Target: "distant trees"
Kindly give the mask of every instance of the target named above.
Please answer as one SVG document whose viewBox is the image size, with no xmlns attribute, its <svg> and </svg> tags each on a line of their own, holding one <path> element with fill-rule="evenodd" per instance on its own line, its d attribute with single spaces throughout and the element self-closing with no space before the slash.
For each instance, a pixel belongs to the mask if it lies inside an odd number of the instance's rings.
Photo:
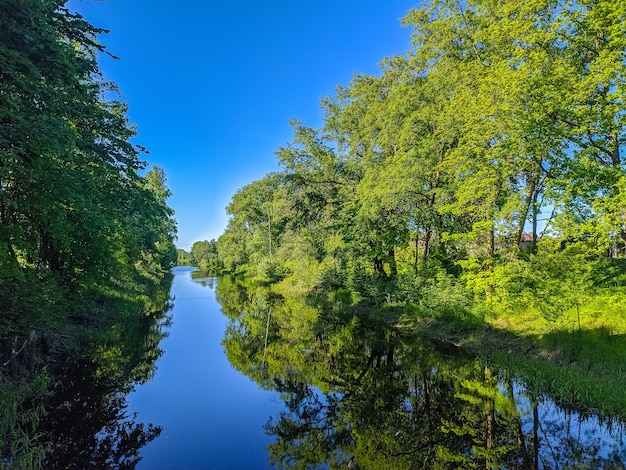
<svg viewBox="0 0 626 470">
<path fill-rule="evenodd" d="M 411 47 L 405 55 L 385 59 L 379 76 L 357 75 L 348 85 L 339 87 L 336 94 L 323 100 L 324 124 L 318 131 L 294 122 L 294 141 L 276 152 L 283 170 L 241 188 L 228 208 L 232 219 L 218 242 L 218 251 L 229 270 L 247 270 L 264 277 L 267 262 L 301 287 L 327 286 L 356 288 L 364 283 L 413 284 L 419 279 L 439 274 L 489 277 L 494 266 L 513 256 L 529 256 L 519 251 L 525 230 L 530 232 L 530 252 L 535 252 L 542 232 L 584 244 L 586 252 L 599 254 L 625 239 L 623 146 L 625 141 L 626 9 L 623 2 L 543 0 L 539 2 L 433 0 L 408 13 L 403 22 L 414 29 Z"/>
<path fill-rule="evenodd" d="M 189 258 L 191 264 L 212 273 L 219 273 L 222 269 L 222 263 L 218 260 L 217 249 L 217 243 L 214 239 L 210 241 L 198 241 L 193 244 Z"/>
<path fill-rule="evenodd" d="M 193 264 L 191 258 L 191 254 L 183 249 L 181 248 L 177 248 L 177 263 L 178 265 L 189 266 Z"/>
</svg>

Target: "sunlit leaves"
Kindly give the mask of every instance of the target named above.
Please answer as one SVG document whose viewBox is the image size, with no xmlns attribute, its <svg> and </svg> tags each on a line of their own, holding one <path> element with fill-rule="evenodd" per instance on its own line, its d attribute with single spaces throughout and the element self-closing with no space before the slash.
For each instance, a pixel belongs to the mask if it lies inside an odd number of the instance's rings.
<svg viewBox="0 0 626 470">
<path fill-rule="evenodd" d="M 332 96 L 323 99 L 324 123 L 318 131 L 294 121 L 294 140 L 277 151 L 282 171 L 245 187 L 234 197 L 229 209 L 232 217 L 221 244 L 236 266 L 260 267 L 270 255 L 270 243 L 280 258 L 276 260 L 294 278 L 307 279 L 304 285 L 347 287 L 366 297 L 392 289 L 371 287 L 394 284 L 399 273 L 429 276 L 440 267 L 457 276 L 464 268 L 469 289 L 484 292 L 513 281 L 498 265 L 524 263 L 528 255 L 536 253 L 539 245 L 554 239 L 584 240 L 589 250 L 599 254 L 626 239 L 626 226 L 620 221 L 624 212 L 621 182 L 623 178 L 624 96 L 626 75 L 625 2 L 558 0 L 508 1 L 474 0 L 432 0 L 407 13 L 404 23 L 413 29 L 413 40 L 406 54 L 385 59 L 377 75 L 358 74 Z M 279 202 L 285 223 L 270 227 L 271 210 Z M 255 197 L 262 187 L 266 198 Z M 238 245 L 245 253 L 234 253 Z"/>
</svg>

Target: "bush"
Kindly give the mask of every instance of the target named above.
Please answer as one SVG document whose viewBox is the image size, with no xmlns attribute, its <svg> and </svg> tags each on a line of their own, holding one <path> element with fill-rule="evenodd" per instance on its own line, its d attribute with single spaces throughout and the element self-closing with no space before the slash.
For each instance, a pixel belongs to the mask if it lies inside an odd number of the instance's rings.
<svg viewBox="0 0 626 470">
<path fill-rule="evenodd" d="M 259 267 L 258 271 L 260 276 L 264 277 L 268 282 L 273 283 L 278 282 L 282 280 L 290 274 L 290 270 L 285 266 L 281 263 L 276 261 L 264 261 Z"/>
<path fill-rule="evenodd" d="M 626 286 L 626 259 L 622 258 L 601 258 L 593 262 L 589 276 L 590 280 L 595 287 L 621 287 Z"/>
<path fill-rule="evenodd" d="M 423 310 L 430 311 L 433 316 L 437 316 L 457 318 L 467 318 L 472 303 L 470 295 L 463 283 L 442 270 L 434 279 L 430 279 L 423 288 L 421 298 L 419 304 Z"/>
<path fill-rule="evenodd" d="M 320 277 L 320 281 L 319 286 L 322 290 L 326 292 L 333 291 L 340 289 L 345 288 L 347 284 L 347 277 L 345 271 L 341 270 L 336 266 L 329 266 L 323 270 Z"/>
<path fill-rule="evenodd" d="M 349 305 L 351 304 L 353 300 L 351 291 L 350 291 L 346 289 L 340 289 L 333 291 L 331 295 L 333 300 L 336 302 L 344 304 Z"/>
</svg>

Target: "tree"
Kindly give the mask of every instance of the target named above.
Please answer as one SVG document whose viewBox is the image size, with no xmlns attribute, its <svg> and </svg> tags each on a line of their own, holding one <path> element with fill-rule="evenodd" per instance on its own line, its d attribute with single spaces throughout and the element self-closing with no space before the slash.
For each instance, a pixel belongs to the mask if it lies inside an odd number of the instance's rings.
<svg viewBox="0 0 626 470">
<path fill-rule="evenodd" d="M 413 42 L 405 55 L 385 59 L 378 75 L 359 75 L 322 102 L 325 122 L 319 131 L 294 121 L 294 140 L 276 152 L 283 170 L 273 190 L 268 190 L 268 181 L 257 181 L 233 197 L 229 238 L 247 243 L 240 262 L 259 266 L 259 253 L 270 258 L 280 251 L 282 264 L 291 264 L 296 271 L 319 272 L 319 284 L 335 288 L 364 284 L 382 286 L 382 299 L 400 282 L 414 283 L 421 276 L 430 277 L 442 267 L 451 275 L 458 276 L 464 268 L 468 283 L 474 275 L 490 281 L 496 265 L 536 254 L 542 234 L 593 242 L 598 253 L 624 239 L 622 146 L 624 137 L 624 2 L 589 2 L 542 0 L 536 2 L 433 0 L 408 13 L 404 23 L 413 28 Z M 277 194 L 290 214 L 276 231 L 270 207 L 275 207 Z M 522 253 L 524 231 L 531 231 L 529 251 Z M 296 258 L 310 260 L 296 267 L 293 247 L 302 247 Z M 545 210 L 553 212 L 543 228 L 539 219 Z M 489 290 L 497 285 L 482 283 Z"/>
<path fill-rule="evenodd" d="M 280 244 L 280 239 L 285 229 L 289 215 L 290 205 L 286 198 L 286 193 L 282 180 L 282 176 L 278 173 L 271 173 L 262 179 L 251 183 L 238 190 L 226 210 L 231 216 L 226 231 L 218 240 L 218 253 L 223 262 L 233 270 L 246 263 L 254 266 L 258 274 L 273 277 L 276 260 L 274 256 L 276 249 Z"/>
<path fill-rule="evenodd" d="M 199 267 L 212 273 L 217 273 L 221 271 L 223 267 L 218 255 L 217 240 L 205 241 L 207 240 L 195 242 L 192 246 L 190 257 L 190 262 L 194 265 Z"/>
<path fill-rule="evenodd" d="M 172 212 L 166 202 L 168 194 L 163 170 L 156 168 L 143 177 L 139 173 L 146 164 L 139 159 L 143 149 L 130 143 L 136 132 L 126 116 L 127 104 L 115 98 L 117 88 L 102 77 L 97 62 L 98 53 L 107 53 L 97 38 L 104 30 L 92 26 L 78 14 L 69 11 L 61 0 L 1 0 L 0 5 L 0 278 L 0 290 L 6 293 L 20 291 L 17 286 L 50 283 L 53 291 L 83 292 L 95 287 L 133 286 L 163 278 L 163 273 L 176 259 L 173 241 L 176 229 Z M 4 294 L 7 312 L 16 312 L 16 316 L 33 319 L 46 315 L 45 308 L 26 313 L 24 298 Z"/>
</svg>

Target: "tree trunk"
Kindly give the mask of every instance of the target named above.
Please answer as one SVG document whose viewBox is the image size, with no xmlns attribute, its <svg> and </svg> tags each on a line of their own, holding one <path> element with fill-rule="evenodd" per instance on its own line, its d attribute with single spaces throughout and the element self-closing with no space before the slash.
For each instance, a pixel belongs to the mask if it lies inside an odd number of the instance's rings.
<svg viewBox="0 0 626 470">
<path fill-rule="evenodd" d="M 529 181 L 528 191 L 525 199 L 524 208 L 520 217 L 517 228 L 515 238 L 515 245 L 519 248 L 521 248 L 522 237 L 524 228 L 527 218 L 528 214 L 533 206 L 533 200 L 535 200 L 536 182 L 536 176 L 534 173 L 530 175 L 531 180 Z"/>
<path fill-rule="evenodd" d="M 619 168 L 621 164 L 620 147 L 617 132 L 615 132 L 610 135 L 610 141 L 612 149 L 611 157 L 612 161 L 613 167 Z"/>
<path fill-rule="evenodd" d="M 495 409 L 494 400 L 490 398 L 490 404 L 489 408 L 486 413 L 487 414 L 486 419 L 487 428 L 486 449 L 489 451 L 493 448 L 494 440 L 494 433 Z M 488 452 L 485 461 L 485 468 L 488 470 L 492 469 L 491 460 L 491 453 L 492 452 Z"/>
<path fill-rule="evenodd" d="M 394 357 L 395 347 L 391 344 L 388 348 L 387 352 L 386 361 L 387 366 L 392 366 L 394 362 Z M 391 368 L 391 372 L 393 375 L 393 368 Z"/>
<path fill-rule="evenodd" d="M 515 419 L 517 437 L 518 443 L 522 457 L 523 461 L 523 468 L 528 469 L 532 468 L 531 466 L 531 462 L 526 444 L 525 437 L 523 432 L 521 419 L 518 412 L 514 394 L 513 385 L 511 378 L 509 377 L 507 380 L 507 390 L 509 401 L 512 403 L 515 410 L 514 421 Z"/>
<path fill-rule="evenodd" d="M 494 257 L 495 251 L 495 230 L 493 224 L 488 231 L 487 240 L 487 254 L 488 258 L 492 259 Z"/>
<path fill-rule="evenodd" d="M 535 254 L 537 250 L 538 232 L 537 234 L 538 218 L 539 210 L 538 197 L 538 193 L 539 193 L 536 189 L 533 195 L 532 210 L 532 231 L 531 252 Z"/>
<path fill-rule="evenodd" d="M 374 270 L 375 272 L 380 278 L 385 279 L 387 278 L 387 275 L 384 269 L 384 262 L 377 256 L 375 256 L 374 261 Z"/>
<path fill-rule="evenodd" d="M 418 252 L 419 238 L 418 233 L 416 233 L 415 238 L 415 247 L 414 266 L 414 271 L 417 275 L 418 269 L 418 261 L 419 257 Z"/>
<path fill-rule="evenodd" d="M 495 398 L 486 398 L 488 401 L 488 408 L 484 411 L 487 431 L 485 446 L 487 451 L 485 461 L 485 468 L 488 470 L 492 468 L 491 455 L 491 449 L 493 448 L 495 437 Z M 485 383 L 488 384 L 492 381 L 492 375 L 489 368 L 485 366 L 484 373 Z"/>
<path fill-rule="evenodd" d="M 429 230 L 427 230 L 424 239 L 424 246 L 422 254 L 422 265 L 426 267 L 428 259 L 429 254 L 430 242 L 432 236 L 432 232 L 429 228 Z"/>
<path fill-rule="evenodd" d="M 533 413 L 533 470 L 539 470 L 539 448 L 540 444 L 539 435 L 539 418 L 537 398 L 531 393 L 531 405 Z"/>
<path fill-rule="evenodd" d="M 424 399 L 425 409 L 430 409 L 430 389 L 428 379 L 428 375 L 427 377 L 426 371 L 422 371 L 422 382 Z"/>
<path fill-rule="evenodd" d="M 390 279 L 395 279 L 397 276 L 397 264 L 395 258 L 395 250 L 396 249 L 392 248 L 388 250 L 388 261 L 390 268 L 390 273 L 389 275 Z"/>
</svg>

